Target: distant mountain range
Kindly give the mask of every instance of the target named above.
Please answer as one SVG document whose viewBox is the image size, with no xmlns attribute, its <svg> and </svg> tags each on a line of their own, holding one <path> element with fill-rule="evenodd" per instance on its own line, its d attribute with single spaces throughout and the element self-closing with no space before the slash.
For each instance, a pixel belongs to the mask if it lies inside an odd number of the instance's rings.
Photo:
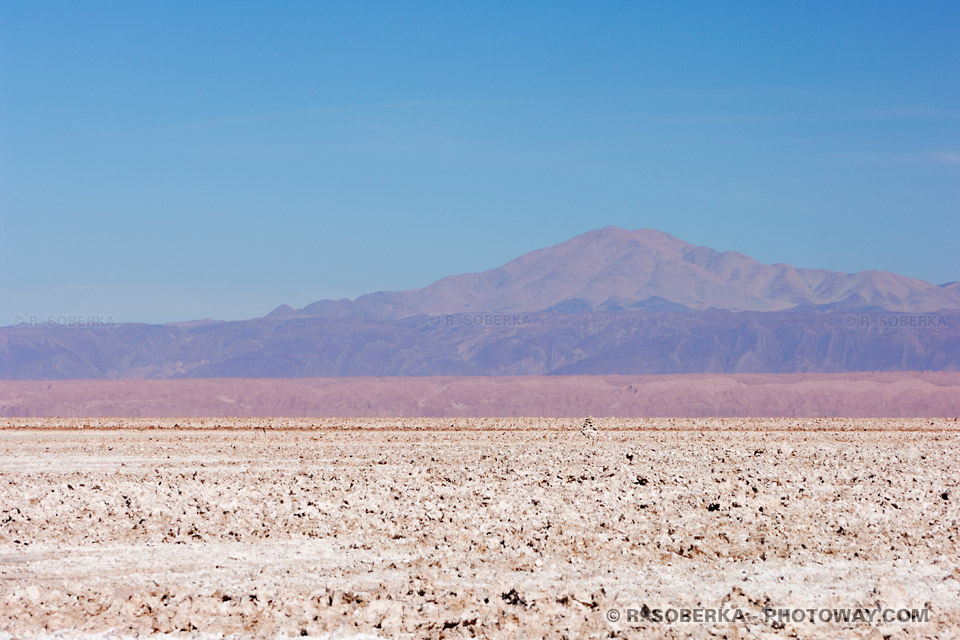
<svg viewBox="0 0 960 640">
<path fill-rule="evenodd" d="M 353 300 L 320 300 L 297 311 L 284 304 L 267 317 L 335 317 L 350 316 L 400 318 L 421 314 L 466 313 L 476 311 L 525 312 L 559 311 L 564 312 L 648 310 L 666 311 L 723 309 L 733 311 L 778 311 L 796 308 L 843 310 L 871 309 L 898 312 L 924 312 L 960 308 L 960 286 L 957 282 L 939 286 L 887 272 L 867 271 L 851 274 L 824 270 L 799 268 L 784 264 L 765 265 L 734 251 L 719 252 L 707 247 L 691 245 L 667 233 L 646 229 L 631 231 L 611 226 L 579 235 L 568 241 L 524 255 L 496 269 L 444 278 L 422 289 L 368 294 Z"/>
<path fill-rule="evenodd" d="M 886 272 L 868 271 L 853 274 L 759 263 L 742 254 L 694 246 L 663 232 L 606 227 L 524 255 L 494 270 L 444 278 L 422 289 L 374 293 L 351 300 L 321 300 L 298 310 L 282 305 L 263 318 L 231 322 L 200 321 L 154 325 L 8 327 L 0 329 L 0 379 L 367 376 L 688 373 L 760 373 L 913 370 L 960 371 L 960 282 L 936 285 Z"/>
</svg>

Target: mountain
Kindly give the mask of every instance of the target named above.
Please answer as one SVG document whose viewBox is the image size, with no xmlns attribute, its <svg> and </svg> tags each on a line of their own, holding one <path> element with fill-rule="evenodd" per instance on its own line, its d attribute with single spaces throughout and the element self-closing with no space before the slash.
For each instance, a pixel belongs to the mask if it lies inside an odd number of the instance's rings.
<svg viewBox="0 0 960 640">
<path fill-rule="evenodd" d="M 799 268 L 784 264 L 765 265 L 734 251 L 720 252 L 707 247 L 691 245 L 667 233 L 648 229 L 632 231 L 611 226 L 579 235 L 563 243 L 526 254 L 498 268 L 487 271 L 444 278 L 422 289 L 368 294 L 353 300 L 321 300 L 296 311 L 285 305 L 271 312 L 272 317 L 325 317 L 348 316 L 400 318 L 421 314 L 451 314 L 480 311 L 513 312 L 567 311 L 688 310 L 775 311 L 807 307 L 840 310 L 883 310 L 895 312 L 926 312 L 960 308 L 960 289 L 952 284 L 940 286 L 882 271 L 867 271 L 851 274 L 824 270 Z"/>
<path fill-rule="evenodd" d="M 960 287 L 954 282 L 939 286 L 885 272 L 870 271 L 853 274 L 761 264 L 741 254 L 693 246 L 663 232 L 606 227 L 522 256 L 494 270 L 445 278 L 419 290 L 374 293 L 351 300 L 321 300 L 299 310 L 283 305 L 261 319 L 227 322 L 208 320 L 157 325 L 129 323 L 105 326 L 23 326 L 0 328 L 0 379 L 69 379 L 258 377 L 498 376 L 544 374 L 768 373 L 886 371 L 960 371 Z"/>
<path fill-rule="evenodd" d="M 420 315 L 398 320 L 383 318 L 272 318 L 193 325 L 120 324 L 102 327 L 21 327 L 0 329 L 0 379 L 163 378 L 397 376 L 476 375 L 738 373 L 845 372 L 864 371 L 960 371 L 960 311 L 929 314 L 856 313 L 811 311 L 739 312 L 714 310 L 684 313 L 652 311 L 520 314 L 519 322 L 497 323 L 499 316 L 479 314 L 450 315 L 439 318 Z"/>
</svg>

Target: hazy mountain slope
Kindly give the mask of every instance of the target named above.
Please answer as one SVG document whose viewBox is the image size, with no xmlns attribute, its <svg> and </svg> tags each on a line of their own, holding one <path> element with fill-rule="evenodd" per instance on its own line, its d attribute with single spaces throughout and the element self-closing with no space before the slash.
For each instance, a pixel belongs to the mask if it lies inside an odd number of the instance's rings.
<svg viewBox="0 0 960 640">
<path fill-rule="evenodd" d="M 960 371 L 960 288 L 954 282 L 939 286 L 885 272 L 869 271 L 853 274 L 761 264 L 742 254 L 695 247 L 663 232 L 607 227 L 522 256 L 494 270 L 445 278 L 419 290 L 374 293 L 353 300 L 319 301 L 298 311 L 283 305 L 264 318 L 232 322 L 198 321 L 162 325 L 124 324 L 101 327 L 0 327 L 0 379 L 483 375 L 892 371 L 897 370 Z M 494 312 L 524 317 L 524 323 L 504 322 Z"/>
<path fill-rule="evenodd" d="M 565 314 L 552 313 L 530 314 L 522 325 L 502 326 L 456 322 L 433 324 L 423 315 L 402 320 L 346 318 L 291 318 L 176 326 L 122 325 L 94 328 L 0 328 L 0 378 L 14 379 L 234 377 L 385 376 L 661 373 L 750 373 L 909 370 L 960 371 L 960 312 L 930 315 L 935 324 L 902 328 L 880 325 L 879 321 L 916 316 L 884 314 L 874 316 L 815 312 L 739 312 L 717 311 L 690 313 L 636 311 Z"/>
<path fill-rule="evenodd" d="M 355 300 L 319 301 L 297 311 L 281 307 L 271 315 L 339 316 L 346 315 L 400 318 L 421 313 L 433 314 L 475 311 L 618 310 L 649 307 L 652 301 L 662 301 L 694 310 L 716 309 L 760 311 L 783 310 L 801 306 L 826 306 L 837 309 L 871 308 L 902 312 L 921 312 L 960 308 L 960 290 L 880 271 L 868 271 L 852 274 L 794 267 L 786 264 L 763 265 L 740 253 L 694 246 L 663 232 L 646 229 L 634 231 L 608 227 L 577 236 L 560 244 L 528 253 L 498 268 L 478 273 L 446 277 L 422 289 L 399 292 L 382 292 L 361 296 Z"/>
</svg>

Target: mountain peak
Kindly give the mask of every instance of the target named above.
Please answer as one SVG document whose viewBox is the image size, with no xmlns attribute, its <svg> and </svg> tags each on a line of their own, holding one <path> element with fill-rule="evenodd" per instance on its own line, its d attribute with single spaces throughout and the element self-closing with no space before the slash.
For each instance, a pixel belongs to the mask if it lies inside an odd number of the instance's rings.
<svg viewBox="0 0 960 640">
<path fill-rule="evenodd" d="M 951 286 L 942 287 L 878 270 L 853 274 L 798 268 L 785 264 L 764 265 L 735 250 L 720 252 L 708 247 L 694 246 L 666 232 L 645 228 L 634 230 L 608 226 L 583 233 L 566 241 L 522 255 L 500 267 L 482 272 L 446 277 L 422 289 L 399 292 L 379 292 L 351 300 L 316 302 L 295 313 L 313 316 L 352 316 L 400 318 L 420 314 L 447 314 L 473 312 L 610 311 L 662 309 L 764 311 L 819 307 L 851 309 L 871 307 L 892 311 L 924 312 L 960 308 L 960 291 Z M 280 307 L 270 315 L 285 315 L 288 311 Z"/>
<path fill-rule="evenodd" d="M 292 316 L 296 314 L 296 310 L 290 306 L 286 304 L 282 304 L 277 307 L 264 317 L 271 318 L 281 318 L 288 317 Z"/>
<path fill-rule="evenodd" d="M 689 244 L 668 233 L 654 229 L 646 228 L 631 230 L 611 225 L 603 228 L 592 230 L 576 236 L 566 242 L 572 242 L 580 239 L 591 242 L 622 242 L 627 243 L 631 242 L 646 246 L 663 247 L 677 247 L 690 246 Z"/>
</svg>

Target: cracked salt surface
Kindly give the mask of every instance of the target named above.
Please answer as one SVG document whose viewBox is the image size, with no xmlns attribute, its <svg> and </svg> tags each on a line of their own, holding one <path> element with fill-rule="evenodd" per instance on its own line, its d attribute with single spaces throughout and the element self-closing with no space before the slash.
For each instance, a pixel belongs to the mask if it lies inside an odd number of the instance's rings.
<svg viewBox="0 0 960 640">
<path fill-rule="evenodd" d="M 600 420 L 590 438 L 580 434 L 580 421 L 544 422 L 538 430 L 393 430 L 363 421 L 341 421 L 339 430 L 260 430 L 264 420 L 237 421 L 229 430 L 0 431 L 0 627 L 10 638 L 280 638 L 607 637 L 612 634 L 670 638 L 761 638 L 960 637 L 959 469 L 960 436 L 947 421 L 901 432 L 864 421 L 864 430 L 790 432 L 786 419 L 768 430 L 739 430 L 728 420 L 723 430 L 681 430 L 665 419 L 665 430 Z M 756 614 L 763 607 L 874 607 L 929 608 L 929 622 L 901 624 L 771 624 L 608 622 L 603 615 L 611 608 L 740 606 Z"/>
</svg>

